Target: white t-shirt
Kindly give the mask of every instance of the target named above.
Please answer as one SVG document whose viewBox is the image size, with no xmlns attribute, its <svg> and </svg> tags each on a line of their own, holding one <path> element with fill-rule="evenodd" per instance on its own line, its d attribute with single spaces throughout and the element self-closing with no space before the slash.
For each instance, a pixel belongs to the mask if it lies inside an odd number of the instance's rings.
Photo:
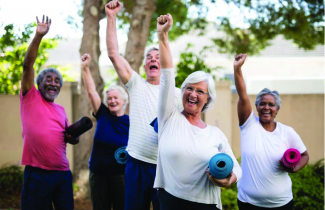
<svg viewBox="0 0 325 210">
<path fill-rule="evenodd" d="M 285 151 L 290 148 L 295 148 L 301 153 L 305 152 L 306 148 L 298 134 L 290 127 L 276 121 L 276 129 L 272 132 L 266 131 L 260 123 L 259 118 L 255 116 L 253 110 L 252 113 L 244 124 L 240 126 L 241 132 L 241 165 L 243 172 L 242 179 L 237 183 L 238 191 L 238 198 L 240 201 L 249 203 L 261 207 L 266 207 L 270 208 L 283 206 L 290 202 L 293 198 L 291 186 L 292 186 L 291 180 L 287 172 L 281 171 L 279 161 L 282 157 Z"/>
<path fill-rule="evenodd" d="M 130 123 L 129 138 L 127 148 L 128 154 L 134 158 L 148 163 L 155 164 L 157 163 L 158 135 L 150 124 L 157 116 L 157 112 L 159 89 L 159 85 L 153 85 L 148 82 L 137 73 L 134 70 L 131 77 L 125 86 L 129 94 L 130 102 L 130 110 L 129 114 L 130 118 Z M 177 89 L 175 93 L 174 100 L 180 101 L 180 89 Z M 178 106 L 179 106 L 180 102 L 177 102 Z"/>
<path fill-rule="evenodd" d="M 241 169 L 233 154 L 226 137 L 219 128 L 208 125 L 206 128 L 202 129 L 189 123 L 185 116 L 176 108 L 173 98 L 175 82 L 173 69 L 162 69 L 162 74 L 160 82 L 161 87 L 159 99 L 158 113 L 159 149 L 155 181 L 154 188 L 163 188 L 169 193 L 176 197 L 194 202 L 209 204 L 216 204 L 218 208 L 222 209 L 221 200 L 220 188 L 214 185 L 208 178 L 206 171 L 208 167 L 209 161 L 215 154 L 223 152 L 231 156 L 234 162 L 234 167 L 233 172 L 236 174 L 238 181 L 241 177 Z"/>
</svg>

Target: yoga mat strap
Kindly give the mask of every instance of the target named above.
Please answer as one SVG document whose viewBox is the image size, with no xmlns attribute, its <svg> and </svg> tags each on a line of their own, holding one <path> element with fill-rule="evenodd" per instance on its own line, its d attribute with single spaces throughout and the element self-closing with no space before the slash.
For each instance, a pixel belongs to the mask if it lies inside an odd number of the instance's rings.
<svg viewBox="0 0 325 210">
<path fill-rule="evenodd" d="M 300 161 L 301 159 L 301 155 L 300 153 L 297 149 L 291 148 L 287 150 L 286 150 L 282 158 L 283 164 L 287 167 L 291 168 L 296 166 Z"/>
<path fill-rule="evenodd" d="M 91 119 L 87 117 L 83 117 L 81 118 L 73 124 L 66 128 L 65 132 L 69 135 L 76 138 L 83 134 L 84 133 L 89 130 L 93 127 L 93 124 Z"/>
<path fill-rule="evenodd" d="M 233 162 L 232 158 L 228 155 L 224 153 L 218 153 L 211 158 L 209 162 L 209 171 L 212 176 L 218 179 L 223 179 L 227 177 L 232 172 L 233 168 Z"/>
<path fill-rule="evenodd" d="M 126 164 L 128 155 L 128 152 L 126 150 L 126 146 L 122 147 L 121 147 L 115 151 L 114 156 L 118 163 L 121 164 Z"/>
</svg>

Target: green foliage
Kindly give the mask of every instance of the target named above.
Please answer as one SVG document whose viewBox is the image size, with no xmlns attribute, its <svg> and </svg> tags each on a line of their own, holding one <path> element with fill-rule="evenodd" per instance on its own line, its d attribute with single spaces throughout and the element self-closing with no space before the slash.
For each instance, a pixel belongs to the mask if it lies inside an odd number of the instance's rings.
<svg viewBox="0 0 325 210">
<path fill-rule="evenodd" d="M 308 164 L 301 170 L 297 173 L 293 173 L 289 174 L 291 178 L 292 182 L 292 189 L 294 200 L 294 210 L 307 210 L 324 209 L 324 158 L 313 164 Z M 237 187 L 235 183 L 229 188 L 221 188 L 221 197 L 223 208 L 225 210 L 238 210 L 237 203 Z"/>
<path fill-rule="evenodd" d="M 208 73 L 210 73 L 214 70 L 216 70 L 220 67 L 213 67 L 211 68 L 206 65 L 203 59 L 205 58 L 205 54 L 203 53 L 209 48 L 204 48 L 198 55 L 194 53 L 189 51 L 189 49 L 193 47 L 190 43 L 188 45 L 185 51 L 180 54 L 180 59 L 176 67 L 177 70 L 176 75 L 175 81 L 176 83 L 176 87 L 180 87 L 183 82 L 187 77 L 190 74 L 196 71 L 204 71 Z"/>
<path fill-rule="evenodd" d="M 25 30 L 16 34 L 13 24 L 11 24 L 4 27 L 6 33 L 0 37 L 0 89 L 0 94 L 19 94 L 20 86 L 20 82 L 22 74 L 23 68 L 23 60 L 28 48 L 27 40 L 29 39 L 32 33 L 32 28 L 36 25 L 30 24 L 25 26 Z M 48 49 L 54 49 L 57 45 L 57 41 L 58 37 L 50 39 L 43 39 L 39 47 L 38 54 L 35 63 L 34 68 L 37 74 L 48 59 Z"/>
<path fill-rule="evenodd" d="M 2 165 L 0 169 L 0 198 L 4 198 L 5 197 L 19 195 L 21 192 L 23 184 L 23 171 L 22 171 L 20 166 L 14 165 Z"/>
<path fill-rule="evenodd" d="M 173 28 L 169 33 L 169 40 L 175 40 L 179 36 L 188 32 L 193 29 L 199 29 L 202 33 L 207 23 L 205 19 L 208 9 L 204 5 L 201 0 L 156 0 L 155 3 L 156 10 L 154 12 L 151 18 L 149 32 L 150 34 L 148 42 L 152 42 L 156 39 L 157 19 L 160 15 L 163 15 L 169 13 L 173 15 L 173 20 L 174 24 Z M 122 11 L 118 14 L 118 18 L 122 21 L 120 28 L 123 28 L 125 25 L 130 23 L 132 12 L 135 2 L 134 0 L 122 0 L 123 4 Z M 195 6 L 197 10 L 194 14 L 189 15 L 188 12 L 190 6 Z M 194 16 L 198 18 L 190 18 Z"/>
<path fill-rule="evenodd" d="M 238 210 L 237 201 L 237 186 L 238 185 L 234 184 L 229 188 L 221 188 L 221 198 L 223 209 L 224 210 Z"/>
<path fill-rule="evenodd" d="M 20 86 L 20 82 L 23 70 L 23 61 L 29 45 L 27 42 L 30 39 L 33 32 L 33 28 L 36 24 L 25 25 L 24 31 L 17 30 L 12 23 L 4 27 L 5 32 L 0 38 L 0 94 L 19 94 Z M 55 48 L 58 44 L 58 40 L 62 38 L 57 36 L 57 37 L 49 39 L 43 39 L 39 46 L 38 55 L 35 62 L 34 67 L 35 71 L 35 75 L 37 75 L 46 62 L 49 56 L 48 50 Z M 69 72 L 71 68 L 68 66 L 61 67 L 56 65 L 48 66 L 49 67 L 53 67 L 57 69 L 62 73 L 64 81 L 74 81 L 79 76 Z"/>
<path fill-rule="evenodd" d="M 243 18 L 244 26 L 249 26 L 245 28 L 230 25 L 229 17 L 221 17 L 221 22 L 220 29 L 225 32 L 226 37 L 221 39 L 214 39 L 215 44 L 220 47 L 219 51 L 223 53 L 237 54 L 242 53 L 257 54 L 264 48 L 269 45 L 269 41 L 276 37 L 277 35 L 282 34 L 286 39 L 291 40 L 301 48 L 308 50 L 314 49 L 317 45 L 324 44 L 324 4 L 322 0 L 295 0 L 291 1 L 281 0 L 274 1 L 270 0 L 264 1 L 236 0 L 224 0 L 230 5 L 234 5 L 239 9 L 242 14 L 249 13 L 254 15 L 246 16 Z"/>
<path fill-rule="evenodd" d="M 294 210 L 307 210 L 324 209 L 324 181 L 323 183 L 324 177 L 324 160 L 319 160 L 316 164 L 312 165 L 308 165 L 298 172 L 299 173 L 291 174 L 290 175 L 293 185 L 292 189 L 294 197 L 294 204 L 295 202 Z"/>
</svg>

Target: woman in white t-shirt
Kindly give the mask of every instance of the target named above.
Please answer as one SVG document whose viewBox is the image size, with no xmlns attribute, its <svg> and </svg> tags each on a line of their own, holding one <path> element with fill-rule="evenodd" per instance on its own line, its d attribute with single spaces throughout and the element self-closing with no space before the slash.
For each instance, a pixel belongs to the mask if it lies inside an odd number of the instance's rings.
<svg viewBox="0 0 325 210">
<path fill-rule="evenodd" d="M 288 173 L 295 173 L 302 169 L 307 164 L 309 157 L 306 147 L 297 133 L 290 127 L 278 122 L 275 122 L 274 119 L 278 113 L 281 105 L 281 100 L 277 91 L 271 91 L 265 87 L 257 96 L 255 104 L 258 114 L 258 118 L 253 111 L 246 90 L 241 68 L 244 63 L 246 58 L 246 54 L 241 54 L 236 56 L 234 63 L 234 73 L 236 89 L 239 96 L 238 107 L 238 114 L 239 124 L 241 131 L 241 165 L 243 172 L 242 178 L 238 183 L 238 205 L 240 210 L 269 209 L 289 210 L 293 209 L 292 183 Z M 301 160 L 297 166 L 290 168 L 286 167 L 282 162 L 282 157 L 285 151 L 290 148 L 296 148 L 301 154 Z"/>
<path fill-rule="evenodd" d="M 175 93 L 175 80 L 171 54 L 168 42 L 168 32 L 172 24 L 172 18 L 170 14 L 158 17 L 157 31 L 159 40 L 160 62 L 162 74 L 160 81 L 160 90 L 158 104 L 158 156 L 155 182 L 154 187 L 158 189 L 158 196 L 160 204 L 160 210 L 177 210 L 181 209 L 192 210 L 212 210 L 222 209 L 221 200 L 220 187 L 228 187 L 241 178 L 241 169 L 233 154 L 227 139 L 220 129 L 216 127 L 208 125 L 201 119 L 201 113 L 206 112 L 214 103 L 216 96 L 215 85 L 213 79 L 210 74 L 200 71 L 190 74 L 183 83 L 181 87 L 184 110 L 181 113 L 177 108 L 174 97 Z M 217 179 L 211 176 L 208 170 L 207 170 L 210 158 L 221 151 L 231 156 L 234 163 L 234 168 L 232 173 L 227 177 L 223 179 Z"/>
</svg>

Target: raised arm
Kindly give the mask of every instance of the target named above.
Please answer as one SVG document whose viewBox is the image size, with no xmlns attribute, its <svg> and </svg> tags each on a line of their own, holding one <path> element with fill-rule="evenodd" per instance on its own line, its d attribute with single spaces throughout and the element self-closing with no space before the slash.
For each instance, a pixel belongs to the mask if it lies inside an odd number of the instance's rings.
<svg viewBox="0 0 325 210">
<path fill-rule="evenodd" d="M 106 40 L 108 55 L 110 59 L 113 64 L 116 71 L 123 84 L 127 83 L 131 77 L 133 71 L 132 71 L 131 67 L 124 57 L 119 54 L 119 50 L 116 29 L 116 16 L 117 14 L 121 9 L 122 4 L 118 1 L 117 0 L 113 0 L 105 5 L 105 9 L 107 16 L 107 27 Z"/>
<path fill-rule="evenodd" d="M 166 15 L 161 15 L 157 20 L 157 31 L 159 43 L 159 51 L 160 55 L 159 56 L 160 64 L 162 71 L 160 82 L 160 90 L 158 102 L 158 123 L 159 127 L 162 126 L 165 120 L 175 108 L 175 83 L 174 72 L 171 53 L 168 42 L 168 32 L 171 27 L 173 23 L 172 15 L 168 14 Z M 161 130 L 160 128 L 157 130 Z"/>
<path fill-rule="evenodd" d="M 41 41 L 44 35 L 48 33 L 51 23 L 51 19 L 48 19 L 47 15 L 45 21 L 45 16 L 43 14 L 42 22 L 39 21 L 37 16 L 36 18 L 37 22 L 37 26 L 36 33 L 30 45 L 29 46 L 24 59 L 23 66 L 23 71 L 21 81 L 21 86 L 22 94 L 24 95 L 31 89 L 34 84 L 34 80 L 35 74 L 33 66 L 35 62 L 37 55 L 38 49 Z"/>
<path fill-rule="evenodd" d="M 252 108 L 246 90 L 246 88 L 242 73 L 241 67 L 244 63 L 247 55 L 245 54 L 240 54 L 235 57 L 234 66 L 234 72 L 235 84 L 237 92 L 239 96 L 239 99 L 237 107 L 237 111 L 238 115 L 239 123 L 240 126 L 244 124 L 250 115 L 252 111 Z"/>
<path fill-rule="evenodd" d="M 95 84 L 90 72 L 89 65 L 89 64 L 91 60 L 91 56 L 88 54 L 84 54 L 81 58 L 82 72 L 83 80 L 86 90 L 87 90 L 89 99 L 90 99 L 94 114 L 96 114 L 99 108 L 101 103 L 101 99 L 98 93 L 97 93 Z"/>
</svg>

